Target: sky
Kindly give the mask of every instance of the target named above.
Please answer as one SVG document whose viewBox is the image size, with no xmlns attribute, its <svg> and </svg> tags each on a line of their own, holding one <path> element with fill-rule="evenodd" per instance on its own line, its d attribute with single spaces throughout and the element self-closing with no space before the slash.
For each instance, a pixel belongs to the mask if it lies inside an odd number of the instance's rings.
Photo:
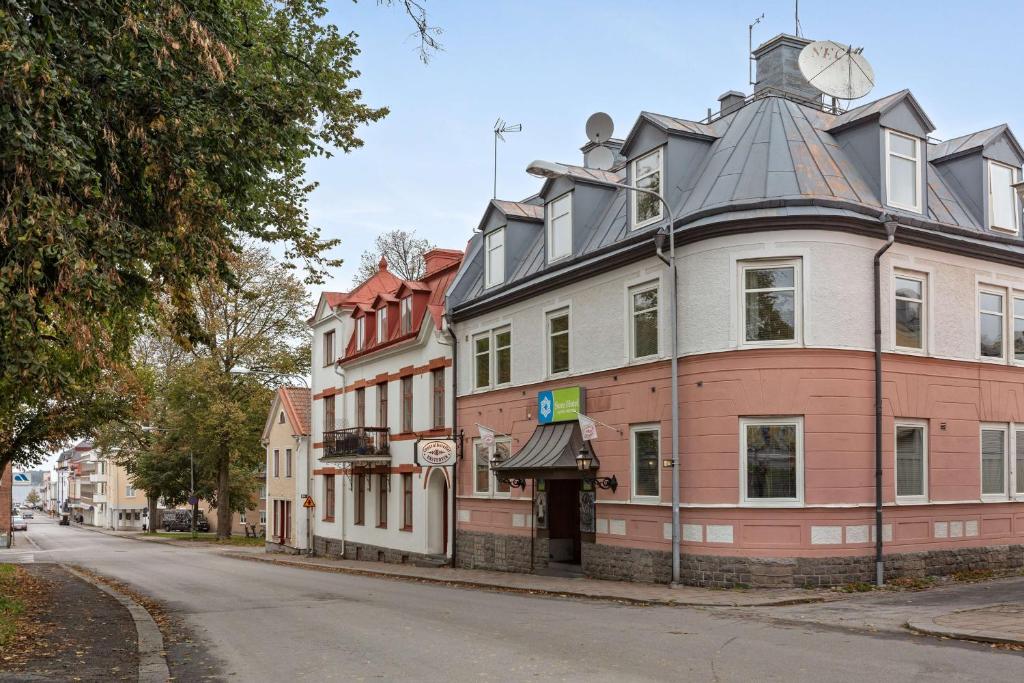
<svg viewBox="0 0 1024 683">
<path fill-rule="evenodd" d="M 617 137 L 624 137 L 642 109 L 699 121 L 725 90 L 752 91 L 747 82 L 747 26 L 763 12 L 766 18 L 754 29 L 754 47 L 779 33 L 794 31 L 794 0 L 733 0 L 729 2 L 565 0 L 424 0 L 431 23 L 441 28 L 443 49 L 426 65 L 419 62 L 412 24 L 399 7 L 380 6 L 373 0 L 330 0 L 327 21 L 357 34 L 361 53 L 354 62 L 362 74 L 355 82 L 369 105 L 390 107 L 390 116 L 359 131 L 365 145 L 354 152 L 310 161 L 308 175 L 320 184 L 309 202 L 311 223 L 342 243 L 332 254 L 346 260 L 325 285 L 326 290 L 348 290 L 360 255 L 380 232 L 402 227 L 442 247 L 463 249 L 492 195 L 493 127 L 496 118 L 523 125 L 522 133 L 508 134 L 498 150 L 498 198 L 520 199 L 534 193 L 542 183 L 523 171 L 534 158 L 580 163 L 586 117 L 603 110 L 614 119 Z M 864 0 L 844 3 L 804 0 L 799 5 L 803 36 L 859 45 L 875 70 L 876 87 L 861 103 L 909 87 L 937 127 L 933 137 L 948 138 L 1006 122 L 1024 136 L 1024 93 L 1019 86 L 1017 46 L 1024 6 L 1020 1 L 936 2 Z"/>
</svg>

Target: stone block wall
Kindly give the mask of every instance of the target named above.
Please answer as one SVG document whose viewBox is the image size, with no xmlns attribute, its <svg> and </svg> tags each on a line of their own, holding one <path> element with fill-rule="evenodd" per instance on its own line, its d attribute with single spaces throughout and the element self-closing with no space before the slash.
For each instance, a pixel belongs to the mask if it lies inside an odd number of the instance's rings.
<svg viewBox="0 0 1024 683">
<path fill-rule="evenodd" d="M 527 573 L 531 571 L 530 556 L 531 536 L 497 534 L 459 530 L 456 535 L 457 553 L 457 566 L 461 568 L 476 569 L 484 569 Z M 548 538 L 533 538 L 534 556 L 533 570 L 546 568 L 548 564 Z"/>
<path fill-rule="evenodd" d="M 442 557 L 377 546 L 349 541 L 343 542 L 339 540 L 315 535 L 313 541 L 314 555 L 352 560 L 369 561 L 377 561 L 395 564 L 410 564 L 424 566 L 443 566 L 447 564 L 447 559 Z"/>
</svg>

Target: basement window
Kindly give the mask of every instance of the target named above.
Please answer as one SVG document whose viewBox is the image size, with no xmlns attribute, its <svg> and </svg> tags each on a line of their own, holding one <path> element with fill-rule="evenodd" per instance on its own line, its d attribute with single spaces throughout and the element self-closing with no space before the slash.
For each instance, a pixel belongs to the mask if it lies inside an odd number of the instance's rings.
<svg viewBox="0 0 1024 683">
<path fill-rule="evenodd" d="M 990 227 L 994 230 L 1009 232 L 1014 234 L 1018 234 L 1018 210 L 1016 194 L 1012 186 L 1015 181 L 1016 173 L 1014 168 L 997 162 L 988 161 L 989 171 L 989 213 Z"/>
</svg>

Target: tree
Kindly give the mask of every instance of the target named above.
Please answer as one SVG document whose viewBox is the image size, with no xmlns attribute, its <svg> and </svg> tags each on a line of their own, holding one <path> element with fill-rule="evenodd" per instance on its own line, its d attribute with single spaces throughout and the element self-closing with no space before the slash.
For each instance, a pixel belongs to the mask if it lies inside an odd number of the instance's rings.
<svg viewBox="0 0 1024 683">
<path fill-rule="evenodd" d="M 35 489 L 31 489 L 26 496 L 25 501 L 28 505 L 33 506 L 38 505 L 41 499 L 38 493 Z"/>
<path fill-rule="evenodd" d="M 394 229 L 377 236 L 373 248 L 364 252 L 361 256 L 359 268 L 354 277 L 354 284 L 363 283 L 378 271 L 381 258 L 385 259 L 388 265 L 388 269 L 399 277 L 406 280 L 418 280 L 423 276 L 425 269 L 424 254 L 435 246 L 426 239 L 415 238 L 415 230 L 409 231 Z"/>
<path fill-rule="evenodd" d="M 109 374 L 128 360 L 133 340 L 156 304 L 168 307 L 171 333 L 188 342 L 202 341 L 194 297 L 198 283 L 230 282 L 232 260 L 246 239 L 283 243 L 286 258 L 306 268 L 312 282 L 341 262 L 325 255 L 337 241 L 324 239 L 307 223 L 306 198 L 316 185 L 304 179 L 306 158 L 359 148 L 358 127 L 386 116 L 386 108 L 369 107 L 351 84 L 355 77 L 356 36 L 324 23 L 324 0 L 180 0 L 9 0 L 0 14 L 0 127 L 4 132 L 0 162 L 0 443 L 19 441 L 21 425 L 44 413 L 64 416 L 100 394 Z M 26 452 L 0 449 L 0 467 Z M 53 441 L 55 434 L 46 434 L 29 452 Z"/>
</svg>

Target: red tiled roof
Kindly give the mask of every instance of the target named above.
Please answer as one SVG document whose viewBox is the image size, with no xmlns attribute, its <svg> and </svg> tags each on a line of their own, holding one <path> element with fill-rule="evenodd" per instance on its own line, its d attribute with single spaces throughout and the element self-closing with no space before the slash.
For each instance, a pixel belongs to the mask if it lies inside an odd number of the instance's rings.
<svg viewBox="0 0 1024 683">
<path fill-rule="evenodd" d="M 310 420 L 311 414 L 311 394 L 310 389 L 303 387 L 280 387 L 278 392 L 290 423 L 297 434 L 309 436 L 311 432 Z"/>
</svg>

